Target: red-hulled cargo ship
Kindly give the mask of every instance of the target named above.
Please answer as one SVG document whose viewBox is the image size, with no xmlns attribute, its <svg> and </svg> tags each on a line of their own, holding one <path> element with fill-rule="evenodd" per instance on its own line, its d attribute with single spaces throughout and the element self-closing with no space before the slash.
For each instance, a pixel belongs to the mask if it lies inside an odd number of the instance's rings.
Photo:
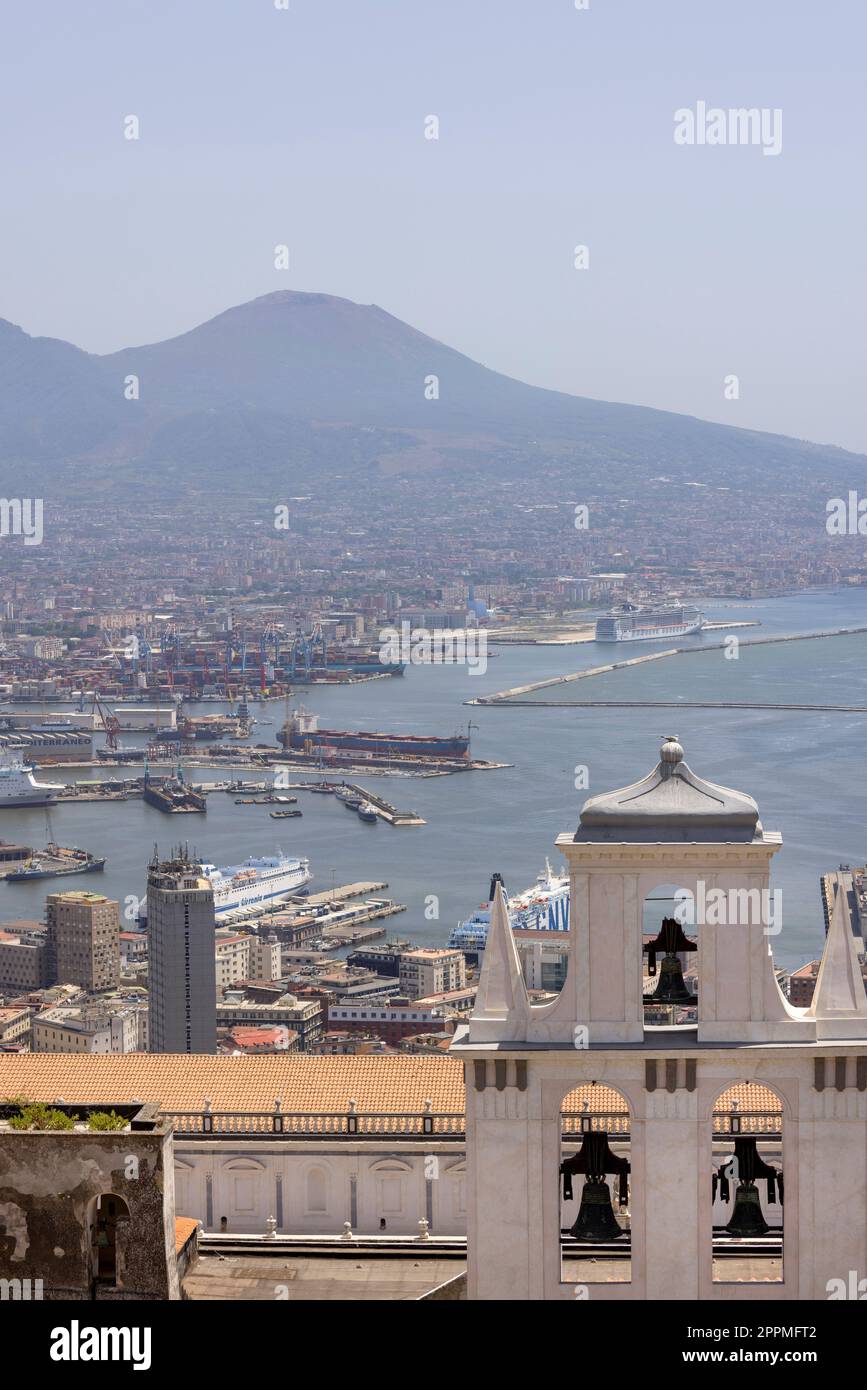
<svg viewBox="0 0 867 1390">
<path fill-rule="evenodd" d="M 349 752 L 386 759 L 396 757 L 438 758 L 451 761 L 469 758 L 470 735 L 455 734 L 450 737 L 390 733 L 377 731 L 318 729 L 318 716 L 299 708 L 290 715 L 278 734 L 278 741 L 288 750 L 314 755 L 320 749 L 324 755 L 331 751 Z"/>
</svg>

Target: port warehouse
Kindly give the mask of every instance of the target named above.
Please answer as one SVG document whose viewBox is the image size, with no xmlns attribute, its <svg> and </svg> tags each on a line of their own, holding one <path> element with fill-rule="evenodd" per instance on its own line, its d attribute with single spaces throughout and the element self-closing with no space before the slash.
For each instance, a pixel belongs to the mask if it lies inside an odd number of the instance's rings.
<svg viewBox="0 0 867 1390">
<path fill-rule="evenodd" d="M 83 732 L 67 731 L 33 732 L 25 730 L 0 731 L 0 757 L 17 755 L 25 762 L 47 763 L 56 762 L 74 762 L 77 758 L 92 759 L 93 745 L 91 735 Z"/>
</svg>

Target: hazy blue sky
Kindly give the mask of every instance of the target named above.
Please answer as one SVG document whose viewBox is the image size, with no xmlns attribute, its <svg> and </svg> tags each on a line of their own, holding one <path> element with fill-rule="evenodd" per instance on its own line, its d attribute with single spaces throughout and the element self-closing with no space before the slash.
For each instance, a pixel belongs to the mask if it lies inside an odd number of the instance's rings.
<svg viewBox="0 0 867 1390">
<path fill-rule="evenodd" d="M 867 255 L 867 6 L 860 0 L 593 0 L 584 12 L 571 0 L 291 0 L 288 13 L 263 0 L 7 0 L 2 12 L 4 161 L 0 314 L 33 333 L 63 337 L 95 353 L 168 337 L 238 302 L 281 288 L 324 291 L 374 303 L 490 366 L 537 384 L 602 398 L 641 403 L 867 450 L 865 290 Z M 674 111 L 697 104 L 783 109 L 783 152 L 768 158 L 759 147 L 680 147 L 673 142 Z M 131 113 L 142 122 L 139 142 L 124 140 L 123 121 Z M 272 268 L 276 243 L 290 246 L 290 271 Z M 573 246 L 589 244 L 590 270 L 573 269 Z M 723 377 L 740 378 L 740 400 L 724 400 Z M 439 116 L 440 140 L 424 140 L 424 118 Z"/>
</svg>

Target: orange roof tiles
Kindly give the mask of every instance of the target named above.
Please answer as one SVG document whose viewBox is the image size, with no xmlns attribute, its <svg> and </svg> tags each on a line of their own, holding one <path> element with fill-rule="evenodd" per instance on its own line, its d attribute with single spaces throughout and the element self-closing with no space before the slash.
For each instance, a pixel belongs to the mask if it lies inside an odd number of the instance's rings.
<svg viewBox="0 0 867 1390">
<path fill-rule="evenodd" d="M 463 1065 L 459 1060 L 435 1055 L 397 1055 L 393 1056 L 229 1055 L 221 1056 L 130 1053 L 113 1055 L 40 1054 L 0 1055 L 0 1097 L 25 1096 L 30 1100 L 64 1100 L 69 1104 L 151 1102 L 168 1111 L 201 1111 L 205 1098 L 210 1099 L 213 1111 L 271 1112 L 278 1097 L 284 1113 L 320 1114 L 346 1111 L 352 1098 L 360 1112 L 422 1113 L 424 1100 L 431 1100 L 434 1113 L 464 1113 Z"/>
<path fill-rule="evenodd" d="M 196 1219 L 177 1216 L 175 1219 L 175 1251 L 176 1255 L 180 1253 L 184 1246 L 196 1230 L 200 1223 Z"/>
</svg>

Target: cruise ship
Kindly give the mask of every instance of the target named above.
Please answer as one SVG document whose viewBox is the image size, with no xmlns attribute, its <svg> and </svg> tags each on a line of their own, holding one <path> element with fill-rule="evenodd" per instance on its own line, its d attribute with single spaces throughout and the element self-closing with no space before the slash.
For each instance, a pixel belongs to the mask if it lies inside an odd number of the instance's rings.
<svg viewBox="0 0 867 1390">
<path fill-rule="evenodd" d="M 55 801 L 59 793 L 64 789 L 63 784 L 38 782 L 34 777 L 32 767 L 18 759 L 14 759 L 0 766 L 0 809 L 45 806 Z"/>
<path fill-rule="evenodd" d="M 704 616 L 694 605 L 661 605 L 657 607 L 646 607 L 625 603 L 608 614 L 597 619 L 595 630 L 595 640 L 603 642 L 638 641 L 676 638 L 701 631 L 705 621 Z"/>
<path fill-rule="evenodd" d="M 209 864 L 202 864 L 202 874 L 211 881 L 214 892 L 215 915 L 218 919 L 225 914 L 240 910 L 251 910 L 267 904 L 274 904 L 298 892 L 312 877 L 307 859 L 291 858 L 279 853 L 273 856 L 248 858 L 241 864 L 222 868 Z"/>
<path fill-rule="evenodd" d="M 507 896 L 510 923 L 513 929 L 556 931 L 568 932 L 569 923 L 569 875 L 555 875 L 547 858 L 545 868 L 538 876 L 534 885 L 515 896 Z M 479 906 L 473 914 L 452 929 L 448 943 L 450 947 L 474 954 L 484 951 L 489 927 L 493 894 L 500 875 L 495 875 L 491 883 L 489 900 Z"/>
</svg>

